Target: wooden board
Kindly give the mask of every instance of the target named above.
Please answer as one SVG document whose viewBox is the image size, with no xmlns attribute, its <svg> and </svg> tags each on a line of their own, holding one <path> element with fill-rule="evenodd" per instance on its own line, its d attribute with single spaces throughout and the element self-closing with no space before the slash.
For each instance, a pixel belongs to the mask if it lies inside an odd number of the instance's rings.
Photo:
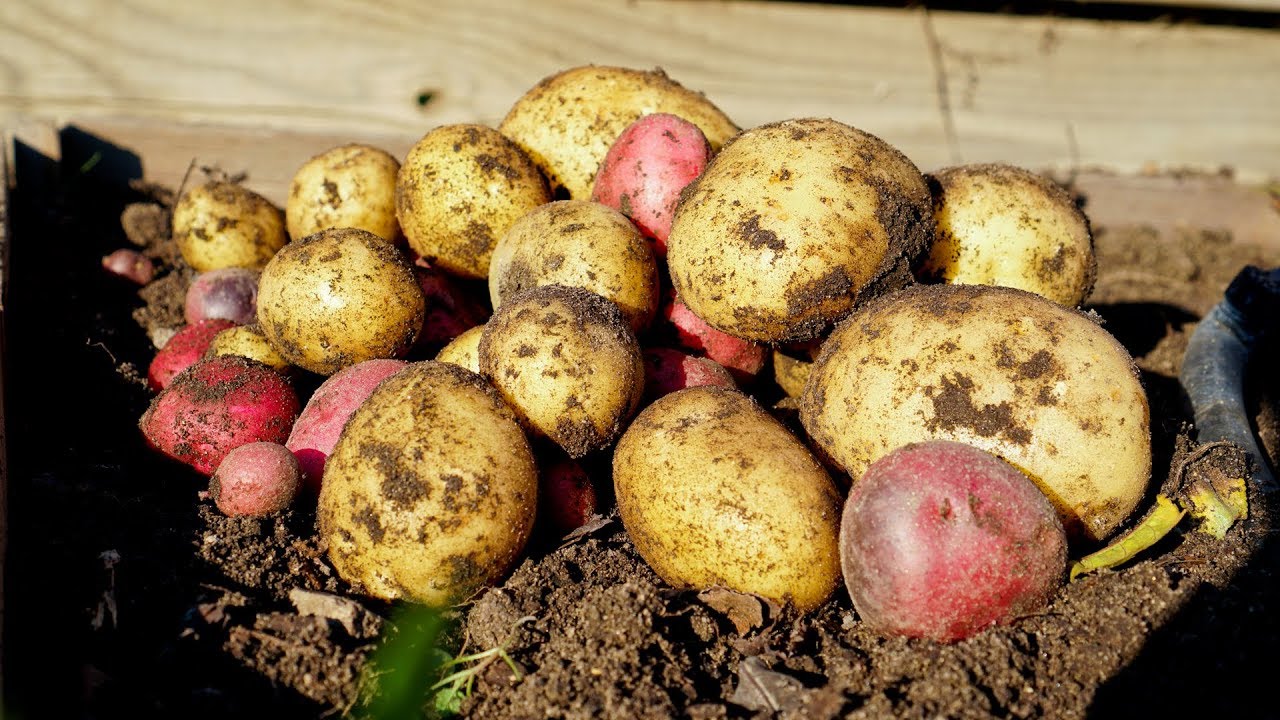
<svg viewBox="0 0 1280 720">
<path fill-rule="evenodd" d="M 539 79 L 568 66 L 589 63 L 665 68 L 674 78 L 705 92 L 743 126 L 805 115 L 832 116 L 889 139 L 925 170 L 960 161 L 1003 160 L 1033 167 L 1099 166 L 1130 172 L 1146 167 L 1233 167 L 1246 181 L 1280 176 L 1280 35 L 1272 30 L 769 2 L 678 2 L 670 0 L 561 0 L 533 3 L 474 0 L 360 2 L 356 0 L 220 0 L 216 3 L 173 3 L 166 0 L 5 0 L 0 6 L 0 125 L 18 125 L 26 118 L 142 117 L 170 121 L 412 139 L 439 124 L 463 121 L 496 123 L 515 99 Z"/>
</svg>

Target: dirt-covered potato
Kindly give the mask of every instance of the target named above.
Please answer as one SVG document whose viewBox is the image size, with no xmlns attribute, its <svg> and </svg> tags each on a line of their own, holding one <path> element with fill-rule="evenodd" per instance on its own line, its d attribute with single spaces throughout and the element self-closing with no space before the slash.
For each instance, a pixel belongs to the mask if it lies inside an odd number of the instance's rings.
<svg viewBox="0 0 1280 720">
<path fill-rule="evenodd" d="M 641 116 L 652 113 L 670 113 L 693 123 L 701 129 L 715 151 L 739 131 L 731 120 L 702 94 L 686 88 L 668 77 L 661 70 L 647 71 L 605 66 L 583 66 L 569 69 L 543 79 L 516 102 L 499 126 L 499 130 L 522 147 L 542 170 L 553 185 L 566 191 L 570 198 L 585 199 L 590 198 L 595 174 L 613 143 L 624 130 Z"/>
<path fill-rule="evenodd" d="M 1152 469 L 1149 406 L 1132 360 L 1125 348 L 1088 316 L 1028 292 L 996 286 L 920 285 L 876 300 L 849 317 L 829 336 L 812 368 L 802 399 L 802 420 L 807 432 L 826 454 L 856 480 L 873 461 L 902 445 L 936 439 L 965 442 L 1005 459 L 1031 477 L 1056 506 L 1070 538 L 1100 540 L 1117 528 L 1140 502 Z"/>
<path fill-rule="evenodd" d="M 631 221 L 620 212 L 602 204 L 587 200 L 568 200 L 549 203 L 533 210 L 516 222 L 498 242 L 493 254 L 489 277 L 490 298 L 494 307 L 499 307 L 505 298 L 523 290 L 554 284 L 584 288 L 617 303 L 637 335 L 650 325 L 657 310 L 660 293 L 657 262 L 650 245 Z"/>
<path fill-rule="evenodd" d="M 458 365 L 474 372 L 480 373 L 479 360 L 479 346 L 484 330 L 484 325 L 478 325 L 463 332 L 442 348 L 434 359 L 441 362 L 448 362 Z"/>
<path fill-rule="evenodd" d="M 719 585 L 794 605 L 802 611 L 812 610 L 828 598 L 840 581 L 838 538 L 841 499 L 832 480 L 797 438 L 745 394 L 725 388 L 705 386 L 678 391 L 655 401 L 635 419 L 620 440 L 614 454 L 613 474 L 620 516 L 639 553 L 662 578 L 673 586 L 703 588 Z"/>
<path fill-rule="evenodd" d="M 429 132 L 412 147 L 398 173 L 395 202 L 398 220 L 411 248 L 431 264 L 453 274 L 474 279 L 487 278 L 493 246 L 516 220 L 551 198 L 545 178 L 523 150 L 498 131 L 478 124 L 443 125 Z"/>
<path fill-rule="evenodd" d="M 353 227 L 366 230 L 394 243 L 400 235 L 395 209 L 396 183 L 400 165 L 397 159 L 384 150 L 364 144 L 348 144 L 330 149 L 311 158 L 296 171 L 291 183 L 285 210 L 286 223 L 289 237 L 298 239 L 331 227 Z"/>
<path fill-rule="evenodd" d="M 918 272 L 922 279 L 963 284 L 1001 285 L 1030 291 L 1072 308 L 1082 303 L 1091 291 L 1096 275 L 1096 261 L 1089 221 L 1065 190 L 1043 176 L 1021 168 L 1002 164 L 976 164 L 946 168 L 930 175 L 937 235 Z"/>
<path fill-rule="evenodd" d="M 176 201 L 172 216 L 172 235 L 181 255 L 191 267 L 200 272 L 231 267 L 262 268 L 288 240 L 283 213 L 267 199 L 244 186 L 229 182 L 213 181 L 190 188 Z"/>
<path fill-rule="evenodd" d="M 410 263 L 395 247 L 371 232 L 354 228 L 332 228 L 293 242 L 279 252 L 262 271 L 258 290 L 257 321 L 269 341 L 289 363 L 325 376 L 366 359 L 400 357 L 411 347 L 423 324 L 424 299 Z"/>
<path fill-rule="evenodd" d="M 257 324 L 239 325 L 222 330 L 213 337 L 205 353 L 206 357 L 225 355 L 245 357 L 262 363 L 281 373 L 289 371 L 292 367 L 271 344 Z"/>
<path fill-rule="evenodd" d="M 326 463 L 317 514 L 319 533 L 340 576 L 372 595 L 386 600 L 403 599 L 438 606 L 464 599 L 478 588 L 498 580 L 520 554 L 532 530 L 537 506 L 537 469 L 528 441 L 508 406 L 482 377 L 451 364 L 428 361 L 410 365 L 381 383 L 349 419 Z"/>
<path fill-rule="evenodd" d="M 744 132 L 725 147 L 683 194 L 667 244 L 669 270 L 681 300 L 697 315 L 722 332 L 761 342 L 781 343 L 813 338 L 865 299 L 912 282 L 911 263 L 934 235 L 929 190 L 922 175 L 904 155 L 877 137 L 830 119 L 797 119 L 761 126 Z"/>
<path fill-rule="evenodd" d="M 527 429 L 552 440 L 574 459 L 612 444 L 638 406 L 644 390 L 645 372 L 638 341 L 616 304 L 582 288 L 548 285 L 510 295 L 487 323 L 479 345 L 480 368 L 513 407 Z"/>
</svg>

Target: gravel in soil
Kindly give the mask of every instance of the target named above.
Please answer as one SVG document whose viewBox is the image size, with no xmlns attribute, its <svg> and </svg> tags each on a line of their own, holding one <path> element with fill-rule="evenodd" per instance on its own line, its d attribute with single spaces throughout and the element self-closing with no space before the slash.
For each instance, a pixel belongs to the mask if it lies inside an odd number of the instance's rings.
<svg viewBox="0 0 1280 720">
<path fill-rule="evenodd" d="M 7 354 L 10 515 L 4 664 L 6 705 L 22 717 L 224 717 L 229 713 L 317 718 L 360 709 L 363 668 L 393 608 L 349 594 L 328 565 L 314 533 L 314 512 L 305 505 L 266 520 L 225 519 L 199 494 L 206 481 L 148 452 L 134 424 L 150 400 L 141 376 L 155 346 L 181 322 L 181 294 L 191 277 L 163 231 L 171 193 L 141 184 L 120 190 L 84 174 L 15 194 Z M 568 718 L 1097 717 L 1212 712 L 1220 716 L 1278 717 L 1264 672 L 1280 632 L 1272 499 L 1252 493 L 1249 518 L 1218 542 L 1183 526 L 1140 561 L 1067 584 L 1044 612 L 952 645 L 880 637 L 864 629 L 843 590 L 807 617 L 730 590 L 695 592 L 668 588 L 640 560 L 620 523 L 609 512 L 563 542 L 544 530 L 508 579 L 457 609 L 448 649 L 504 647 L 519 674 L 501 662 L 488 665 L 460 710 L 474 718 Z M 1189 414 L 1176 379 L 1188 335 L 1242 265 L 1275 261 L 1218 233 L 1188 231 L 1166 238 L 1144 227 L 1109 227 L 1095 232 L 1101 268 L 1091 307 L 1136 358 L 1151 400 L 1155 452 L 1153 492 L 1190 451 Z M 132 241 L 160 265 L 159 279 L 141 291 L 101 272 L 97 258 Z M 1259 371 L 1250 383 L 1261 435 L 1277 460 L 1277 378 Z M 1270 347 L 1261 367 L 1275 367 L 1276 349 Z M 1230 471 L 1230 458 L 1209 460 Z"/>
</svg>

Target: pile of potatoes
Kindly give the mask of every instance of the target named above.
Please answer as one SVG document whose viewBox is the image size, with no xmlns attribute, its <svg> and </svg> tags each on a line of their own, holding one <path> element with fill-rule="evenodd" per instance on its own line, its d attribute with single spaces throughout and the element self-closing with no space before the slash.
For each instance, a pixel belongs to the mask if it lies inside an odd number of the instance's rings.
<svg viewBox="0 0 1280 720">
<path fill-rule="evenodd" d="M 173 213 L 173 239 L 201 278 L 233 269 L 247 286 L 223 315 L 211 316 L 212 299 L 190 298 L 189 325 L 160 351 L 153 366 L 158 395 L 142 426 L 153 446 L 213 477 L 222 495 L 253 484 L 230 451 L 258 440 L 285 446 L 298 462 L 272 462 L 259 483 L 291 487 L 290 502 L 318 502 L 318 526 L 336 570 L 358 590 L 384 599 L 449 604 L 499 580 L 520 555 L 539 517 L 550 531 L 565 532 L 597 512 L 611 482 L 622 522 L 640 555 L 674 587 L 724 586 L 811 611 L 829 598 L 844 579 L 866 619 L 886 631 L 952 639 L 1035 609 L 1064 578 L 1065 550 L 1103 541 L 1125 522 L 1142 496 L 1151 471 L 1147 400 L 1127 352 L 1079 307 L 1090 291 L 1096 267 L 1088 221 L 1064 191 L 1028 170 L 993 164 L 946 168 L 925 176 L 904 154 L 872 134 L 833 119 L 791 118 L 742 131 L 706 97 L 657 72 L 589 65 L 549 76 L 518 100 L 498 127 L 458 123 L 429 130 L 401 161 L 376 148 L 353 144 L 328 150 L 299 167 L 283 212 L 241 185 L 214 182 L 185 191 Z M 903 600 L 892 589 L 911 587 L 950 612 L 946 591 L 876 562 L 892 548 L 925 548 L 963 571 L 965 554 L 984 553 L 983 579 L 949 574 L 949 584 L 987 588 L 1000 602 L 965 597 L 986 614 L 934 623 L 888 619 L 858 598 Z M 209 367 L 230 355 L 247 370 L 230 378 L 237 391 L 210 391 Z M 291 396 L 290 379 L 326 378 L 305 404 Z M 218 501 L 232 512 L 276 512 L 272 503 Z M 203 416 L 234 428 L 200 428 Z"/>
</svg>

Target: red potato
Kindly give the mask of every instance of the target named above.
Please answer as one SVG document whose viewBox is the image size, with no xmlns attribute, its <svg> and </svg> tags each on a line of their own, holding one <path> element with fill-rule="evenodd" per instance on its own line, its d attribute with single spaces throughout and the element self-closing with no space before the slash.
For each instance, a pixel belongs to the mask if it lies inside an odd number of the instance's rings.
<svg viewBox="0 0 1280 720">
<path fill-rule="evenodd" d="M 138 423 L 148 443 L 163 454 L 189 465 L 202 474 L 211 475 L 231 450 L 246 444 L 261 441 L 281 443 L 288 437 L 300 405 L 296 393 L 283 376 L 261 363 L 237 356 L 217 356 L 199 361 L 175 377 L 170 385 L 156 396 Z"/>
<path fill-rule="evenodd" d="M 857 614 L 869 625 L 882 633 L 950 642 L 961 640 L 993 625 L 1004 624 L 1043 607 L 1066 573 L 1066 532 L 1054 508 L 1035 484 L 1012 465 L 978 448 L 951 441 L 932 441 L 903 446 L 873 463 L 853 487 L 844 507 L 840 535 L 841 566 Z"/>
<path fill-rule="evenodd" d="M 690 387 L 712 385 L 733 389 L 737 387 L 731 374 L 725 368 L 709 358 L 694 356 L 676 349 L 656 347 L 643 349 L 642 353 L 645 365 L 645 398 L 651 401 L 675 391 Z"/>
<path fill-rule="evenodd" d="M 121 248 L 102 258 L 102 267 L 112 274 L 139 285 L 144 285 L 150 282 L 154 278 L 155 268 L 151 260 L 137 251 L 129 248 Z"/>
<path fill-rule="evenodd" d="M 461 288 L 440 271 L 430 266 L 423 259 L 417 259 L 413 269 L 426 301 L 423 326 L 412 351 L 413 356 L 432 357 L 442 348 L 464 332 L 485 322 L 490 314 L 485 305 L 463 292 Z"/>
<path fill-rule="evenodd" d="M 260 272 L 248 268 L 231 267 L 207 271 L 198 275 L 189 287 L 185 297 L 184 314 L 188 323 L 217 318 L 230 320 L 239 325 L 247 325 L 255 322 L 258 283 Z"/>
<path fill-rule="evenodd" d="M 176 376 L 202 358 L 207 352 L 214 337 L 222 331 L 235 326 L 232 321 L 223 319 L 208 319 L 185 326 L 171 337 L 153 359 L 148 368 L 148 383 L 153 392 L 166 389 Z"/>
<path fill-rule="evenodd" d="M 405 361 L 394 359 L 372 359 L 346 367 L 325 380 L 314 392 L 294 424 L 291 432 L 284 444 L 296 457 L 301 468 L 306 486 L 310 492 L 319 492 L 326 463 L 348 419 L 381 382 L 407 365 Z"/>
<path fill-rule="evenodd" d="M 666 113 L 653 113 L 636 120 L 619 135 L 605 157 L 594 180 L 592 199 L 618 210 L 631 219 L 645 235 L 653 240 L 656 254 L 665 258 L 667 241 L 680 192 L 703 172 L 712 154 L 710 143 L 698 126 L 678 116 Z"/>
<path fill-rule="evenodd" d="M 211 479 L 209 492 L 217 507 L 224 515 L 261 517 L 280 512 L 289 506 L 297 496 L 302 482 L 300 466 L 292 452 L 281 444 L 270 442 L 254 442 L 232 449 L 218 466 Z"/>
<path fill-rule="evenodd" d="M 588 474 L 579 462 L 556 450 L 549 459 L 540 461 L 539 513 L 556 533 L 563 535 L 585 524 L 598 509 L 598 498 L 593 484 Z"/>
<path fill-rule="evenodd" d="M 766 356 L 766 346 L 730 335 L 712 327 L 696 315 L 672 294 L 660 310 L 659 319 L 654 323 L 661 326 L 657 330 L 660 335 L 669 336 L 682 348 L 703 354 L 727 369 L 739 383 L 749 383 L 764 367 Z"/>
</svg>

